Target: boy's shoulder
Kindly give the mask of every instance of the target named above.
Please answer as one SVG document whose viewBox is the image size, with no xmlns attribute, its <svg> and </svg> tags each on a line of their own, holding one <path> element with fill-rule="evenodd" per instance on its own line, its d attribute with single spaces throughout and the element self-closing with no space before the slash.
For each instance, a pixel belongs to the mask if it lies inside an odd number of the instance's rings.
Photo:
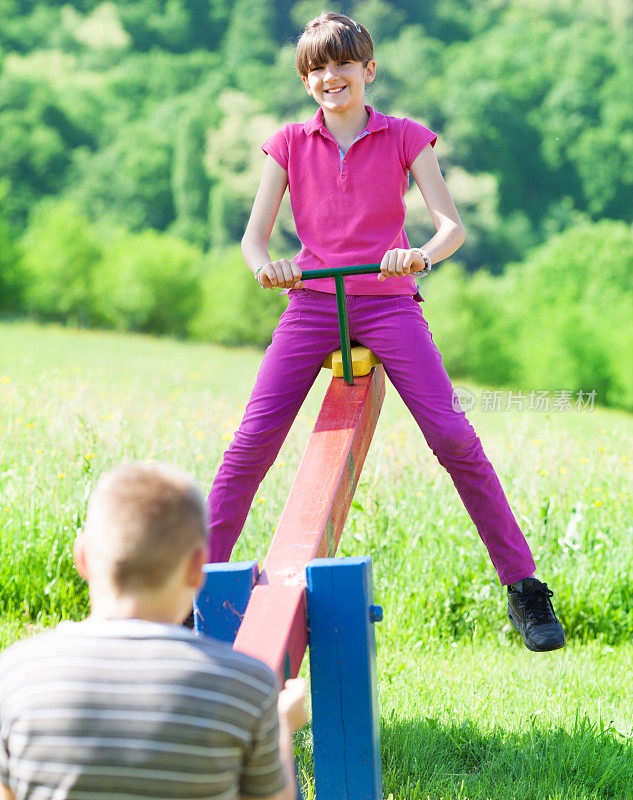
<svg viewBox="0 0 633 800">
<path fill-rule="evenodd" d="M 17 665 L 30 659 L 35 651 L 40 650 L 45 650 L 49 641 L 55 639 L 55 629 L 51 629 L 33 634 L 28 634 L 24 637 L 12 643 L 0 653 L 0 675 L 5 674 Z"/>
<path fill-rule="evenodd" d="M 193 667 L 211 663 L 219 670 L 225 670 L 228 674 L 243 675 L 256 682 L 261 690 L 267 693 L 276 690 L 276 679 L 272 670 L 262 662 L 248 655 L 234 651 L 229 644 L 204 635 L 196 636 L 188 629 L 180 626 L 154 623 L 143 620 L 115 620 L 99 621 L 88 619 L 81 622 L 62 622 L 54 628 L 15 642 L 0 654 L 0 677 L 19 673 L 24 665 L 50 659 L 72 660 L 78 656 L 92 658 L 123 658 L 132 653 L 139 657 L 158 659 L 172 657 L 189 661 Z"/>
</svg>

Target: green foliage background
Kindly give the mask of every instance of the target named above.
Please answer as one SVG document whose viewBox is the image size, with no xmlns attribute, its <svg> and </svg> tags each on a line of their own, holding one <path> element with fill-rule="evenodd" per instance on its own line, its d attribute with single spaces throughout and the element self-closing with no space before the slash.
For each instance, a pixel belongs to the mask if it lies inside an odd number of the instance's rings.
<svg viewBox="0 0 633 800">
<path fill-rule="evenodd" d="M 302 120 L 315 111 L 293 71 L 294 42 L 306 21 L 323 9 L 320 0 L 77 0 L 73 1 L 0 0 L 0 313 L 262 346 L 266 344 L 284 299 L 254 291 L 238 249 L 263 164 L 260 142 L 286 121 Z M 361 0 L 330 5 L 360 19 L 375 35 L 378 74 L 367 100 L 385 113 L 411 116 L 439 132 L 438 156 L 468 233 L 455 263 L 441 267 L 424 284 L 427 312 L 451 375 L 472 377 L 492 385 L 521 383 L 536 388 L 597 390 L 599 401 L 633 410 L 633 389 L 629 366 L 633 358 L 632 244 L 633 202 L 633 10 L 626 0 L 596 3 L 591 0 Z M 432 222 L 416 188 L 409 193 L 407 229 L 413 242 L 424 242 Z M 291 256 L 299 249 L 289 208 L 284 203 L 271 243 L 277 253 Z"/>
</svg>

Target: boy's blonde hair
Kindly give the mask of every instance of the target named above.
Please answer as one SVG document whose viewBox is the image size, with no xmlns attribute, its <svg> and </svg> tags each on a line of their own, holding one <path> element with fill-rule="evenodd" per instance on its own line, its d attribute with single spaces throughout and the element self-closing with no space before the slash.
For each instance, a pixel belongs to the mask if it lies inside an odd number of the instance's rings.
<svg viewBox="0 0 633 800">
<path fill-rule="evenodd" d="M 99 480 L 89 500 L 84 534 L 90 552 L 93 569 L 115 589 L 123 592 L 158 589 L 165 583 L 182 560 L 196 549 L 204 546 L 206 538 L 206 509 L 203 497 L 196 483 L 189 475 L 174 467 L 158 463 L 135 463 L 118 467 L 104 474 Z"/>
<path fill-rule="evenodd" d="M 307 76 L 311 69 L 322 66 L 330 59 L 334 61 L 361 61 L 366 65 L 373 57 L 373 41 L 366 28 L 345 15 L 332 12 L 325 12 L 308 23 L 297 44 L 295 63 L 298 74 L 302 77 Z"/>
</svg>

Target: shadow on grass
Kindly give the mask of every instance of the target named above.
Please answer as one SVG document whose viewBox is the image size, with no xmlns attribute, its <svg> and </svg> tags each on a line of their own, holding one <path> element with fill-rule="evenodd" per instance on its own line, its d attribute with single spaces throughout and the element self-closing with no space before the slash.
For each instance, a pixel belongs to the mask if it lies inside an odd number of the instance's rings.
<svg viewBox="0 0 633 800">
<path fill-rule="evenodd" d="M 577 719 L 572 730 L 556 729 L 549 730 L 534 724 L 528 731 L 512 732 L 500 729 L 484 732 L 469 720 L 458 725 L 447 726 L 430 717 L 422 720 L 381 720 L 381 737 L 384 797 L 396 800 L 603 800 L 633 800 L 633 737 L 625 737 L 610 727 L 594 725 L 587 719 Z M 311 730 L 307 726 L 295 741 L 295 752 L 305 800 L 314 798 Z"/>
<path fill-rule="evenodd" d="M 383 776 L 385 796 L 393 794 L 394 800 L 442 799 L 547 800 L 572 800 L 610 798 L 625 800 L 633 798 L 633 738 L 624 737 L 612 728 L 593 724 L 587 719 L 577 719 L 572 730 L 548 729 L 534 723 L 528 731 L 510 732 L 499 728 L 483 733 L 476 724 L 466 721 L 458 725 L 447 726 L 431 718 L 420 720 L 385 720 L 381 725 Z"/>
</svg>

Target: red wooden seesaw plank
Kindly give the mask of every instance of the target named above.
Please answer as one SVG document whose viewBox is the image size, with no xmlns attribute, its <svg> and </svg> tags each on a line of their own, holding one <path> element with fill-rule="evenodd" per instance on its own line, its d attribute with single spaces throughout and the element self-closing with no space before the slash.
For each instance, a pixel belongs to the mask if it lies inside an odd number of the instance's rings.
<svg viewBox="0 0 633 800">
<path fill-rule="evenodd" d="M 235 649 L 260 658 L 276 672 L 281 680 L 297 676 L 307 645 L 307 629 L 305 599 L 306 567 L 313 558 L 334 556 L 380 412 L 385 393 L 384 368 L 378 365 L 368 375 L 356 378 L 353 386 L 346 385 L 341 378 L 333 378 L 307 446 L 256 585 L 253 591 L 234 644 Z"/>
</svg>

